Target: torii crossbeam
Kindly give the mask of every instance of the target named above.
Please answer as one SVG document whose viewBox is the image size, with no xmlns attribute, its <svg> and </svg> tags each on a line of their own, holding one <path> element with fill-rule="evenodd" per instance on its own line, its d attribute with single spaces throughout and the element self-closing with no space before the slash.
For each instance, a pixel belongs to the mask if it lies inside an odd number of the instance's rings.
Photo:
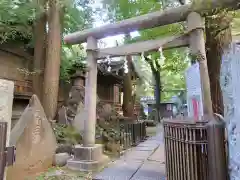
<svg viewBox="0 0 240 180">
<path fill-rule="evenodd" d="M 190 48 L 192 57 L 198 60 L 200 69 L 201 83 L 201 88 L 203 96 L 203 108 L 204 114 L 213 117 L 212 103 L 211 99 L 209 78 L 206 57 L 204 37 L 204 24 L 201 16 L 203 16 L 206 12 L 211 13 L 212 9 L 221 7 L 233 9 L 238 9 L 240 0 L 200 0 L 195 3 L 190 5 L 186 5 L 162 11 L 159 11 L 121 21 L 117 23 L 105 25 L 100 27 L 70 34 L 64 37 L 64 41 L 68 44 L 79 44 L 87 41 L 87 60 L 88 70 L 86 79 L 85 98 L 85 103 L 86 119 L 84 119 L 84 140 L 83 145 L 76 146 L 74 159 L 68 160 L 68 168 L 89 171 L 103 162 L 101 146 L 95 144 L 96 109 L 96 95 L 97 73 L 97 59 L 102 59 L 108 56 L 117 57 L 117 56 L 134 55 L 144 52 L 154 51 L 161 47 L 166 49 L 187 46 Z M 130 44 L 118 47 L 98 49 L 97 44 L 97 40 L 105 37 L 124 33 L 128 33 L 137 30 L 147 29 L 179 22 L 187 20 L 187 32 L 179 36 L 162 39 L 152 40 Z M 215 180 L 223 180 L 225 169 L 218 169 L 219 174 L 213 173 L 215 177 L 209 178 Z M 217 162 L 216 156 L 213 156 L 212 162 Z"/>
</svg>

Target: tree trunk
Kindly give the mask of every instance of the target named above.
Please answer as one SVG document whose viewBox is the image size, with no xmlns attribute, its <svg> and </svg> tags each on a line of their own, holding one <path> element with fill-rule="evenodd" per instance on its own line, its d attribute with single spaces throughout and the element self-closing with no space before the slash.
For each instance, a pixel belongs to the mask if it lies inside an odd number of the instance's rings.
<svg viewBox="0 0 240 180">
<path fill-rule="evenodd" d="M 160 72 L 158 70 L 156 71 L 151 70 L 153 71 L 153 74 L 155 78 L 156 83 L 155 88 L 155 93 L 156 105 L 157 115 L 158 113 L 157 117 L 157 121 L 160 122 L 161 117 L 160 116 L 160 111 L 161 95 L 161 85 L 160 76 Z"/>
<path fill-rule="evenodd" d="M 57 108 L 58 97 L 59 81 L 60 71 L 61 39 L 61 34 L 60 11 L 60 5 L 58 1 L 56 0 L 51 0 L 49 3 L 48 24 L 48 41 L 47 56 L 47 60 L 45 65 L 44 80 L 44 88 L 43 105 L 48 119 L 50 120 L 54 118 Z"/>
<path fill-rule="evenodd" d="M 161 83 L 160 68 L 161 68 L 160 65 L 157 60 L 155 60 L 156 68 L 155 67 L 153 61 L 154 60 L 152 60 L 147 57 L 145 57 L 145 59 L 149 64 L 151 68 L 154 78 L 156 82 L 155 87 L 155 95 L 156 103 L 155 107 L 157 111 L 157 121 L 160 122 L 161 118 L 160 112 L 161 96 L 162 89 L 161 87 Z"/>
<path fill-rule="evenodd" d="M 47 22 L 46 12 L 42 12 L 35 22 L 34 29 L 34 53 L 33 70 L 34 74 L 33 75 L 33 93 L 37 95 L 40 101 L 42 102 L 43 88 L 44 74 L 44 70 L 46 54 L 46 34 L 47 36 L 46 27 L 46 20 Z M 39 2 L 39 6 L 43 7 L 45 10 L 45 5 L 46 1 L 44 0 L 40 0 L 42 1 L 37 1 Z"/>
<path fill-rule="evenodd" d="M 232 41 L 231 30 L 230 25 L 232 17 L 229 13 L 223 12 L 224 13 L 219 13 L 215 16 L 208 17 L 205 19 L 206 29 L 206 47 L 207 51 L 206 51 L 208 67 L 210 82 L 211 93 L 213 108 L 214 113 L 217 113 L 223 115 L 224 111 L 223 103 L 222 94 L 220 86 L 220 74 L 221 60 L 224 48 L 228 46 L 231 42 Z"/>
<path fill-rule="evenodd" d="M 127 59 L 128 69 L 128 74 L 127 72 L 124 76 L 123 85 L 123 108 L 122 106 L 123 111 L 123 115 L 127 117 L 133 117 L 134 113 L 134 106 L 132 96 L 132 58 L 131 56 L 127 56 L 126 59 Z"/>
</svg>

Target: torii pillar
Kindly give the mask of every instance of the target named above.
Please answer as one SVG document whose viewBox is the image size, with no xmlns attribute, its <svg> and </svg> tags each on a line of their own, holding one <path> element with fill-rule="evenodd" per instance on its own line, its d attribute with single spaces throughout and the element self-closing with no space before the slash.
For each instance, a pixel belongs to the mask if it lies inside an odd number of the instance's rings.
<svg viewBox="0 0 240 180">
<path fill-rule="evenodd" d="M 225 125 L 222 121 L 217 119 L 214 115 L 212 107 L 212 102 L 211 98 L 209 78 L 208 71 L 206 53 L 205 49 L 204 34 L 204 29 L 203 20 L 200 14 L 195 12 L 191 12 L 187 18 L 188 31 L 190 32 L 189 41 L 190 48 L 192 57 L 199 62 L 199 67 L 201 84 L 201 88 L 203 100 L 203 111 L 204 115 L 202 120 L 208 121 L 206 126 L 207 132 L 208 148 L 207 146 L 208 152 L 208 179 L 215 180 L 227 180 L 227 174 L 226 155 L 225 148 L 224 135 Z"/>
<path fill-rule="evenodd" d="M 83 141 L 83 145 L 76 145 L 74 151 L 74 158 L 69 160 L 67 163 L 68 168 L 73 170 L 86 171 L 91 172 L 97 170 L 103 166 L 108 160 L 107 156 L 103 155 L 103 148 L 101 144 L 95 144 L 96 115 L 97 87 L 97 63 L 96 54 L 94 50 L 97 49 L 97 40 L 93 37 L 88 37 L 87 42 L 87 72 L 86 76 L 85 99 L 85 106 L 86 116 L 84 120 L 84 128 Z"/>
</svg>

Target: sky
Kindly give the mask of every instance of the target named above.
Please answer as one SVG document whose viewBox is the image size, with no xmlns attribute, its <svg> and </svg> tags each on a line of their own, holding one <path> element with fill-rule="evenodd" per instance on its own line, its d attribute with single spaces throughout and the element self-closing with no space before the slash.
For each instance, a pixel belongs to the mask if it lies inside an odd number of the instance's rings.
<svg viewBox="0 0 240 180">
<path fill-rule="evenodd" d="M 116 42 L 117 40 L 119 44 L 121 44 L 123 43 L 123 39 L 124 35 L 122 35 L 124 34 L 115 36 L 107 37 L 101 40 L 104 44 L 105 49 L 106 48 L 108 47 L 112 47 L 116 46 Z M 94 26 L 95 27 L 97 27 L 105 25 L 111 23 L 109 22 L 105 22 L 96 15 L 94 18 L 95 19 Z M 103 9 L 102 4 L 102 0 L 92 0 L 92 4 L 91 2 L 93 8 L 96 8 Z M 136 31 L 130 34 L 133 38 L 140 35 L 139 34 L 137 31 Z M 185 0 L 186 5 L 187 4 L 191 2 L 191 0 Z M 107 17 L 107 13 L 102 12 L 104 13 L 101 15 Z"/>
<path fill-rule="evenodd" d="M 104 46 L 105 48 L 109 47 L 113 47 L 116 46 L 116 41 L 120 44 L 124 43 L 123 42 L 123 39 L 124 35 L 122 34 L 118 35 L 109 37 L 107 37 L 101 40 L 104 44 L 106 46 Z M 109 22 L 105 22 L 101 19 L 100 19 L 96 16 L 95 15 L 94 20 L 95 18 L 94 27 L 97 27 L 105 25 L 111 23 Z M 92 5 L 93 8 L 98 8 L 103 9 L 102 6 L 101 0 L 93 0 Z M 139 33 L 137 32 L 132 32 L 130 35 L 133 37 L 139 36 Z M 103 16 L 107 16 L 108 15 L 103 13 Z"/>
</svg>

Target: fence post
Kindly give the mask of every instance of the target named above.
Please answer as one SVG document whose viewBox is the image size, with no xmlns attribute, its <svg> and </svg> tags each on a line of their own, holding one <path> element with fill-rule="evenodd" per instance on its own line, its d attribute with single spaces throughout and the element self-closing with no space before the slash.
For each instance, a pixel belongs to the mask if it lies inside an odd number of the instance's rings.
<svg viewBox="0 0 240 180">
<path fill-rule="evenodd" d="M 0 122 L 0 180 L 3 180 L 4 179 L 4 175 L 6 163 L 6 155 L 5 151 L 6 147 L 7 129 L 7 122 Z"/>
<path fill-rule="evenodd" d="M 208 150 L 208 172 L 209 179 L 214 180 L 227 180 L 228 177 L 226 160 L 225 141 L 225 136 L 224 138 L 225 132 L 225 124 L 222 120 L 218 120 L 214 119 L 210 120 L 208 124 L 207 125 L 207 130 Z"/>
</svg>

